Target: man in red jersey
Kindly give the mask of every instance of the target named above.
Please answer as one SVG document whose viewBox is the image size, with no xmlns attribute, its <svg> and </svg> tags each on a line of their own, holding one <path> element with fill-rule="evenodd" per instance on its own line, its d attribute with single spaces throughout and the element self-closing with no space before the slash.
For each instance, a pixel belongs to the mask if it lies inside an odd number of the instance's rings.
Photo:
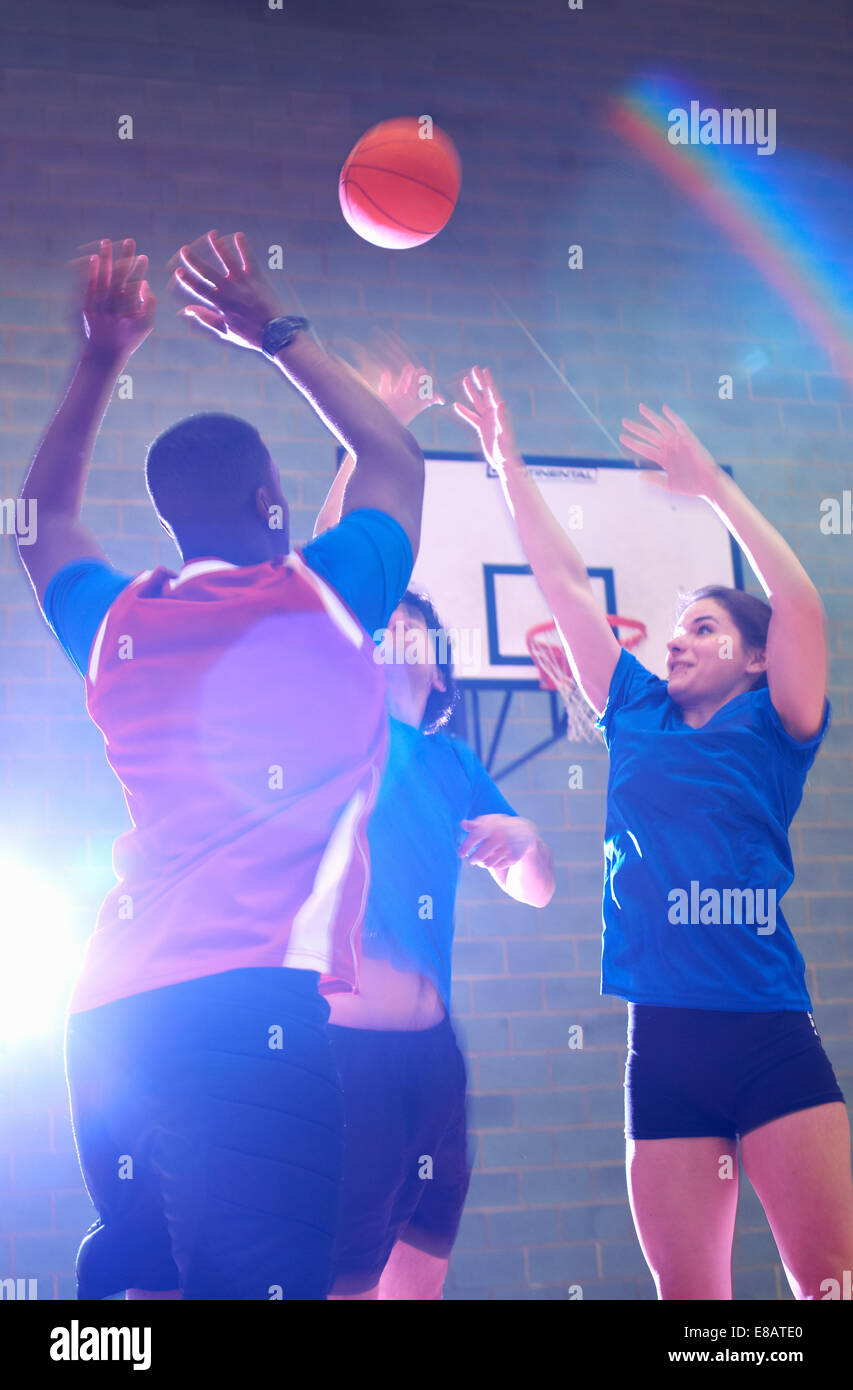
<svg viewBox="0 0 853 1390">
<path fill-rule="evenodd" d="M 270 454 L 254 428 L 225 414 L 193 416 L 164 432 L 149 449 L 145 475 L 156 512 L 182 552 L 182 570 L 119 574 L 79 518 L 92 445 L 116 379 L 153 326 L 155 302 L 132 241 L 125 241 L 116 260 L 109 241 L 84 263 L 83 322 L 86 338 L 70 387 L 34 458 L 21 496 L 37 506 L 36 540 L 18 549 L 47 621 L 85 679 L 89 713 L 104 735 L 107 758 L 122 783 L 133 826 L 115 846 L 116 885 L 103 904 L 70 1005 L 66 1053 L 75 1134 L 86 1185 L 100 1214 L 78 1255 L 78 1297 L 102 1298 L 124 1289 L 176 1289 L 189 1299 L 324 1299 L 340 1187 L 343 1111 L 318 983 L 351 991 L 358 982 L 358 929 L 368 880 L 364 826 L 375 795 L 387 742 L 384 684 L 369 633 L 384 625 L 406 589 L 419 539 L 424 463 L 414 438 L 349 368 L 325 354 L 306 333 L 307 321 L 285 317 L 241 236 L 210 234 L 182 250 L 174 281 L 194 302 L 184 310 L 227 341 L 269 357 L 358 460 L 339 525 L 298 552 L 289 553 L 286 504 Z M 125 1254 L 145 1230 L 145 1267 L 128 1268 Z"/>
</svg>

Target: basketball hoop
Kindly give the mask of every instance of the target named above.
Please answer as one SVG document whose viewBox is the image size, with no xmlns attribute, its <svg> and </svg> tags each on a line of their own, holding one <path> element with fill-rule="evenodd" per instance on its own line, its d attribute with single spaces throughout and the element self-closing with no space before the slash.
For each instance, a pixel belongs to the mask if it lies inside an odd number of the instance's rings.
<svg viewBox="0 0 853 1390">
<path fill-rule="evenodd" d="M 528 650 L 538 670 L 540 686 L 543 690 L 558 691 L 567 708 L 567 735 L 570 741 L 594 743 L 601 733 L 595 728 L 597 716 L 578 687 L 571 673 L 569 662 L 554 621 L 536 625 L 528 631 L 526 638 Z M 607 614 L 607 621 L 616 632 L 620 645 L 630 652 L 647 636 L 647 629 L 641 621 Z"/>
</svg>

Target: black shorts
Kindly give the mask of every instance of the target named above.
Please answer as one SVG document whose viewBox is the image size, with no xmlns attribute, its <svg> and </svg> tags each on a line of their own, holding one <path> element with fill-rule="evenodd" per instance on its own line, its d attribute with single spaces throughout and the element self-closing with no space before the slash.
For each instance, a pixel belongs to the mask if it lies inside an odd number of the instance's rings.
<svg viewBox="0 0 853 1390">
<path fill-rule="evenodd" d="M 814 1106 L 844 1099 L 809 1012 L 784 1011 L 765 1013 L 698 1010 L 629 1004 L 628 1051 L 625 1075 L 625 1137 L 637 1140 L 685 1137 L 722 1137 L 732 1140 L 781 1116 Z"/>
<path fill-rule="evenodd" d="M 258 968 L 229 972 L 138 994 L 68 1018 L 66 1062 L 75 1136 L 84 1181 L 100 1217 L 84 1238 L 77 1260 L 78 1298 L 101 1299 L 130 1288 L 158 1291 L 181 1289 L 186 1300 L 326 1299 L 331 1277 L 331 1254 L 337 1223 L 343 1143 L 343 1102 L 327 1029 L 328 1005 L 318 992 L 317 972 Z"/>
<path fill-rule="evenodd" d="M 422 1031 L 382 1031 L 329 1026 L 342 1083 L 346 1121 L 341 1217 L 334 1258 L 335 1294 L 361 1293 L 375 1287 L 397 1239 L 435 1256 L 449 1258 L 458 1230 L 470 1179 L 466 1118 L 466 1067 L 448 1018 Z"/>
</svg>

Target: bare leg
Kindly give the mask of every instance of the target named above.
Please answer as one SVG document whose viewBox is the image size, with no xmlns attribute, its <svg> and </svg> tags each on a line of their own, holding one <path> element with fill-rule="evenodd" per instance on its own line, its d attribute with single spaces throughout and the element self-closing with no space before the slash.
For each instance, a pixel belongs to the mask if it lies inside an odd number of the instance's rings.
<svg viewBox="0 0 853 1390">
<path fill-rule="evenodd" d="M 637 1234 L 661 1300 L 731 1300 L 731 1255 L 738 1191 L 737 1144 L 726 1138 L 703 1137 L 628 1141 L 627 1166 L 629 1196 Z"/>
<path fill-rule="evenodd" d="M 379 1285 L 375 1285 L 372 1289 L 358 1293 L 330 1293 L 327 1298 L 327 1301 L 345 1301 L 368 1300 L 376 1300 L 379 1296 Z"/>
<path fill-rule="evenodd" d="M 128 1289 L 126 1292 L 126 1299 L 134 1301 L 153 1300 L 182 1300 L 182 1294 L 180 1290 L 166 1291 L 149 1291 L 137 1289 Z"/>
<path fill-rule="evenodd" d="M 839 1101 L 811 1107 L 779 1118 L 745 1134 L 741 1142 L 744 1168 L 765 1210 L 791 1288 L 798 1300 L 822 1299 L 828 1290 L 820 1288 L 824 1281 L 835 1279 L 843 1289 L 844 1270 L 853 1271 L 853 1188 L 850 1129 L 845 1106 Z"/>
<path fill-rule="evenodd" d="M 397 1300 L 418 1301 L 441 1300 L 449 1262 L 448 1258 L 436 1257 L 420 1250 L 402 1240 L 397 1240 L 380 1278 L 378 1295 L 380 1300 Z"/>
</svg>

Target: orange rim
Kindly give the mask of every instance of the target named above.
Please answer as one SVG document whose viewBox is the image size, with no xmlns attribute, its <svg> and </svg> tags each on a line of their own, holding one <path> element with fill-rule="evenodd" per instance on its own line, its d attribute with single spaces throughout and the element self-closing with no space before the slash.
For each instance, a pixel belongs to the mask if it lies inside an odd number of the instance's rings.
<svg viewBox="0 0 853 1390">
<path fill-rule="evenodd" d="M 556 623 L 552 621 L 537 624 L 526 632 L 527 647 L 539 674 L 540 688 L 552 691 L 558 688 L 539 662 L 532 646 L 536 638 L 547 633 L 557 635 Z M 631 635 L 624 640 L 620 640 L 620 645 L 630 652 L 647 636 L 647 629 L 644 623 L 640 620 L 617 615 L 606 615 L 611 628 L 625 628 L 631 630 Z M 574 684 L 565 652 L 560 644 L 557 654 L 564 679 Z"/>
</svg>

